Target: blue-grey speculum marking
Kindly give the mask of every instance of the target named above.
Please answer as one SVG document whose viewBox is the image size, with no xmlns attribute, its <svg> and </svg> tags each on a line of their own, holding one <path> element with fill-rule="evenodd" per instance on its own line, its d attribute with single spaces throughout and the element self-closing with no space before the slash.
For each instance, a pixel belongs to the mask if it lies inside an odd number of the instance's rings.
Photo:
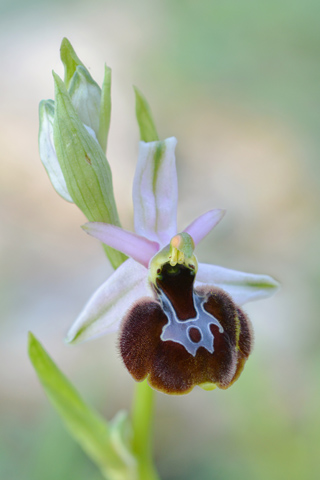
<svg viewBox="0 0 320 480">
<path fill-rule="evenodd" d="M 168 297 L 167 297 L 162 290 L 159 295 L 163 310 L 169 322 L 163 327 L 161 336 L 159 337 L 164 341 L 172 341 L 183 345 L 188 352 L 192 355 L 195 356 L 199 347 L 203 347 L 211 353 L 214 353 L 214 336 L 210 329 L 210 325 L 214 325 L 218 326 L 220 334 L 224 332 L 223 328 L 216 318 L 205 310 L 204 305 L 207 299 L 194 294 L 193 295 L 193 300 L 196 316 L 190 319 L 182 321 L 178 319 L 177 315 Z M 200 340 L 196 342 L 193 341 L 190 336 L 190 329 L 195 328 L 200 332 L 201 336 Z"/>
</svg>

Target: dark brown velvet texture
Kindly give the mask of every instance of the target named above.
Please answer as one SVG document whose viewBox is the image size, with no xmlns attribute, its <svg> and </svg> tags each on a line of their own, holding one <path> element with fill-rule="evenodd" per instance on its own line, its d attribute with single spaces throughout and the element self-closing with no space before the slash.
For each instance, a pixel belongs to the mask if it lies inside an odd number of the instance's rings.
<svg viewBox="0 0 320 480">
<path fill-rule="evenodd" d="M 145 298 L 136 303 L 127 314 L 123 322 L 120 337 L 120 352 L 126 367 L 135 380 L 140 381 L 147 378 L 150 385 L 154 388 L 168 394 L 183 394 L 189 392 L 195 386 L 209 381 L 224 389 L 228 388 L 239 376 L 250 353 L 252 345 L 252 333 L 250 323 L 247 317 L 225 292 L 215 287 L 203 287 L 194 292 L 207 299 L 203 307 L 218 320 L 224 329 L 222 334 L 216 325 L 209 326 L 214 336 L 214 350 L 212 354 L 203 347 L 199 347 L 195 356 L 191 355 L 183 345 L 170 341 L 162 341 L 160 337 L 163 328 L 168 321 L 158 301 Z M 170 299 L 181 321 L 195 316 L 192 297 L 194 275 L 185 267 L 181 267 L 176 271 L 168 267 L 158 282 L 158 288 L 162 289 Z"/>
</svg>

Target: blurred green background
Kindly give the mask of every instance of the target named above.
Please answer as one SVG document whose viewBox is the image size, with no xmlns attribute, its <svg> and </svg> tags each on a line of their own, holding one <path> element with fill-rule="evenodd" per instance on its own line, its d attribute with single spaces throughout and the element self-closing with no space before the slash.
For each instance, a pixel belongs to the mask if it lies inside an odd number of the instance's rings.
<svg viewBox="0 0 320 480">
<path fill-rule="evenodd" d="M 114 177 L 115 192 L 123 225 L 132 229 L 131 189 L 138 147 L 138 130 L 135 122 L 133 84 L 137 85 L 149 99 L 161 138 L 173 135 L 178 138 L 177 159 L 179 178 L 179 224 L 181 228 L 202 212 L 214 207 L 227 208 L 227 217 L 196 251 L 200 260 L 246 271 L 273 274 L 282 284 L 282 291 L 272 299 L 246 305 L 255 329 L 255 349 L 241 378 L 230 390 L 207 392 L 197 389 L 185 397 L 157 396 L 155 427 L 155 458 L 163 480 L 318 479 L 320 448 L 320 337 L 319 318 L 320 254 L 319 190 L 320 32 L 320 3 L 314 0 L 268 1 L 207 0 L 191 1 L 168 0 L 57 1 L 1 1 L 0 8 L 0 125 L 1 163 L 0 186 L 1 246 L 0 403 L 1 412 L 0 478 L 18 480 L 99 480 L 102 476 L 69 437 L 49 404 L 37 380 L 26 354 L 27 331 L 31 329 L 85 397 L 110 419 L 119 408 L 128 408 L 134 384 L 118 356 L 116 335 L 75 347 L 64 346 L 63 336 L 90 295 L 111 272 L 99 244 L 79 230 L 84 219 L 77 209 L 63 201 L 54 191 L 39 160 L 37 148 L 37 110 L 40 99 L 53 97 L 52 69 L 62 76 L 59 48 L 62 37 L 67 36 L 96 80 L 102 82 L 104 61 L 113 68 L 113 109 L 108 154 Z"/>
</svg>

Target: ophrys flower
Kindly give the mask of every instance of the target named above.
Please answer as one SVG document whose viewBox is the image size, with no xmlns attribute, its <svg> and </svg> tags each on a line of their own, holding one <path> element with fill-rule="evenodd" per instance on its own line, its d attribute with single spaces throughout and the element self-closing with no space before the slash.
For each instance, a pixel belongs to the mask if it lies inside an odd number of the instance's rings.
<svg viewBox="0 0 320 480">
<path fill-rule="evenodd" d="M 205 388 L 227 388 L 237 379 L 251 350 L 252 338 L 250 323 L 240 306 L 246 302 L 270 296 L 278 287 L 277 282 L 267 275 L 255 275 L 197 262 L 193 248 L 217 225 L 225 211 L 218 209 L 212 210 L 200 216 L 181 233 L 177 234 L 176 216 L 177 206 L 177 181 L 174 152 L 176 144 L 175 137 L 161 142 L 140 143 L 139 157 L 133 187 L 134 219 L 136 234 L 113 225 L 93 222 L 86 225 L 85 230 L 106 244 L 121 251 L 131 257 L 116 270 L 92 297 L 68 333 L 67 341 L 72 342 L 87 340 L 120 328 L 120 350 L 125 364 L 134 378 L 139 381 L 147 377 L 151 386 L 167 393 L 187 393 L 197 384 Z"/>
</svg>

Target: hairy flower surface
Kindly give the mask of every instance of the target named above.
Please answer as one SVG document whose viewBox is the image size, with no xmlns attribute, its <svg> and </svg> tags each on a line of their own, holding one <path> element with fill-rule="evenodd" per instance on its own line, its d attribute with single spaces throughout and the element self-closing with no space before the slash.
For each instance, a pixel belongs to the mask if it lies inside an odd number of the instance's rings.
<svg viewBox="0 0 320 480">
<path fill-rule="evenodd" d="M 66 341 L 74 343 L 87 340 L 120 329 L 120 350 L 124 363 L 131 374 L 138 382 L 146 378 L 151 386 L 166 393 L 188 393 L 196 384 L 210 390 L 215 387 L 228 388 L 239 376 L 252 349 L 252 334 L 249 320 L 240 307 L 246 302 L 268 297 L 278 289 L 278 282 L 266 275 L 250 274 L 198 262 L 193 252 L 196 245 L 214 228 L 224 215 L 224 210 L 215 209 L 203 214 L 177 235 L 176 218 L 178 194 L 174 151 L 176 144 L 176 138 L 170 138 L 164 141 L 150 142 L 140 142 L 139 156 L 133 188 L 135 234 L 113 225 L 96 222 L 86 224 L 83 228 L 104 243 L 131 257 L 122 264 L 93 295 L 68 333 Z"/>
</svg>

